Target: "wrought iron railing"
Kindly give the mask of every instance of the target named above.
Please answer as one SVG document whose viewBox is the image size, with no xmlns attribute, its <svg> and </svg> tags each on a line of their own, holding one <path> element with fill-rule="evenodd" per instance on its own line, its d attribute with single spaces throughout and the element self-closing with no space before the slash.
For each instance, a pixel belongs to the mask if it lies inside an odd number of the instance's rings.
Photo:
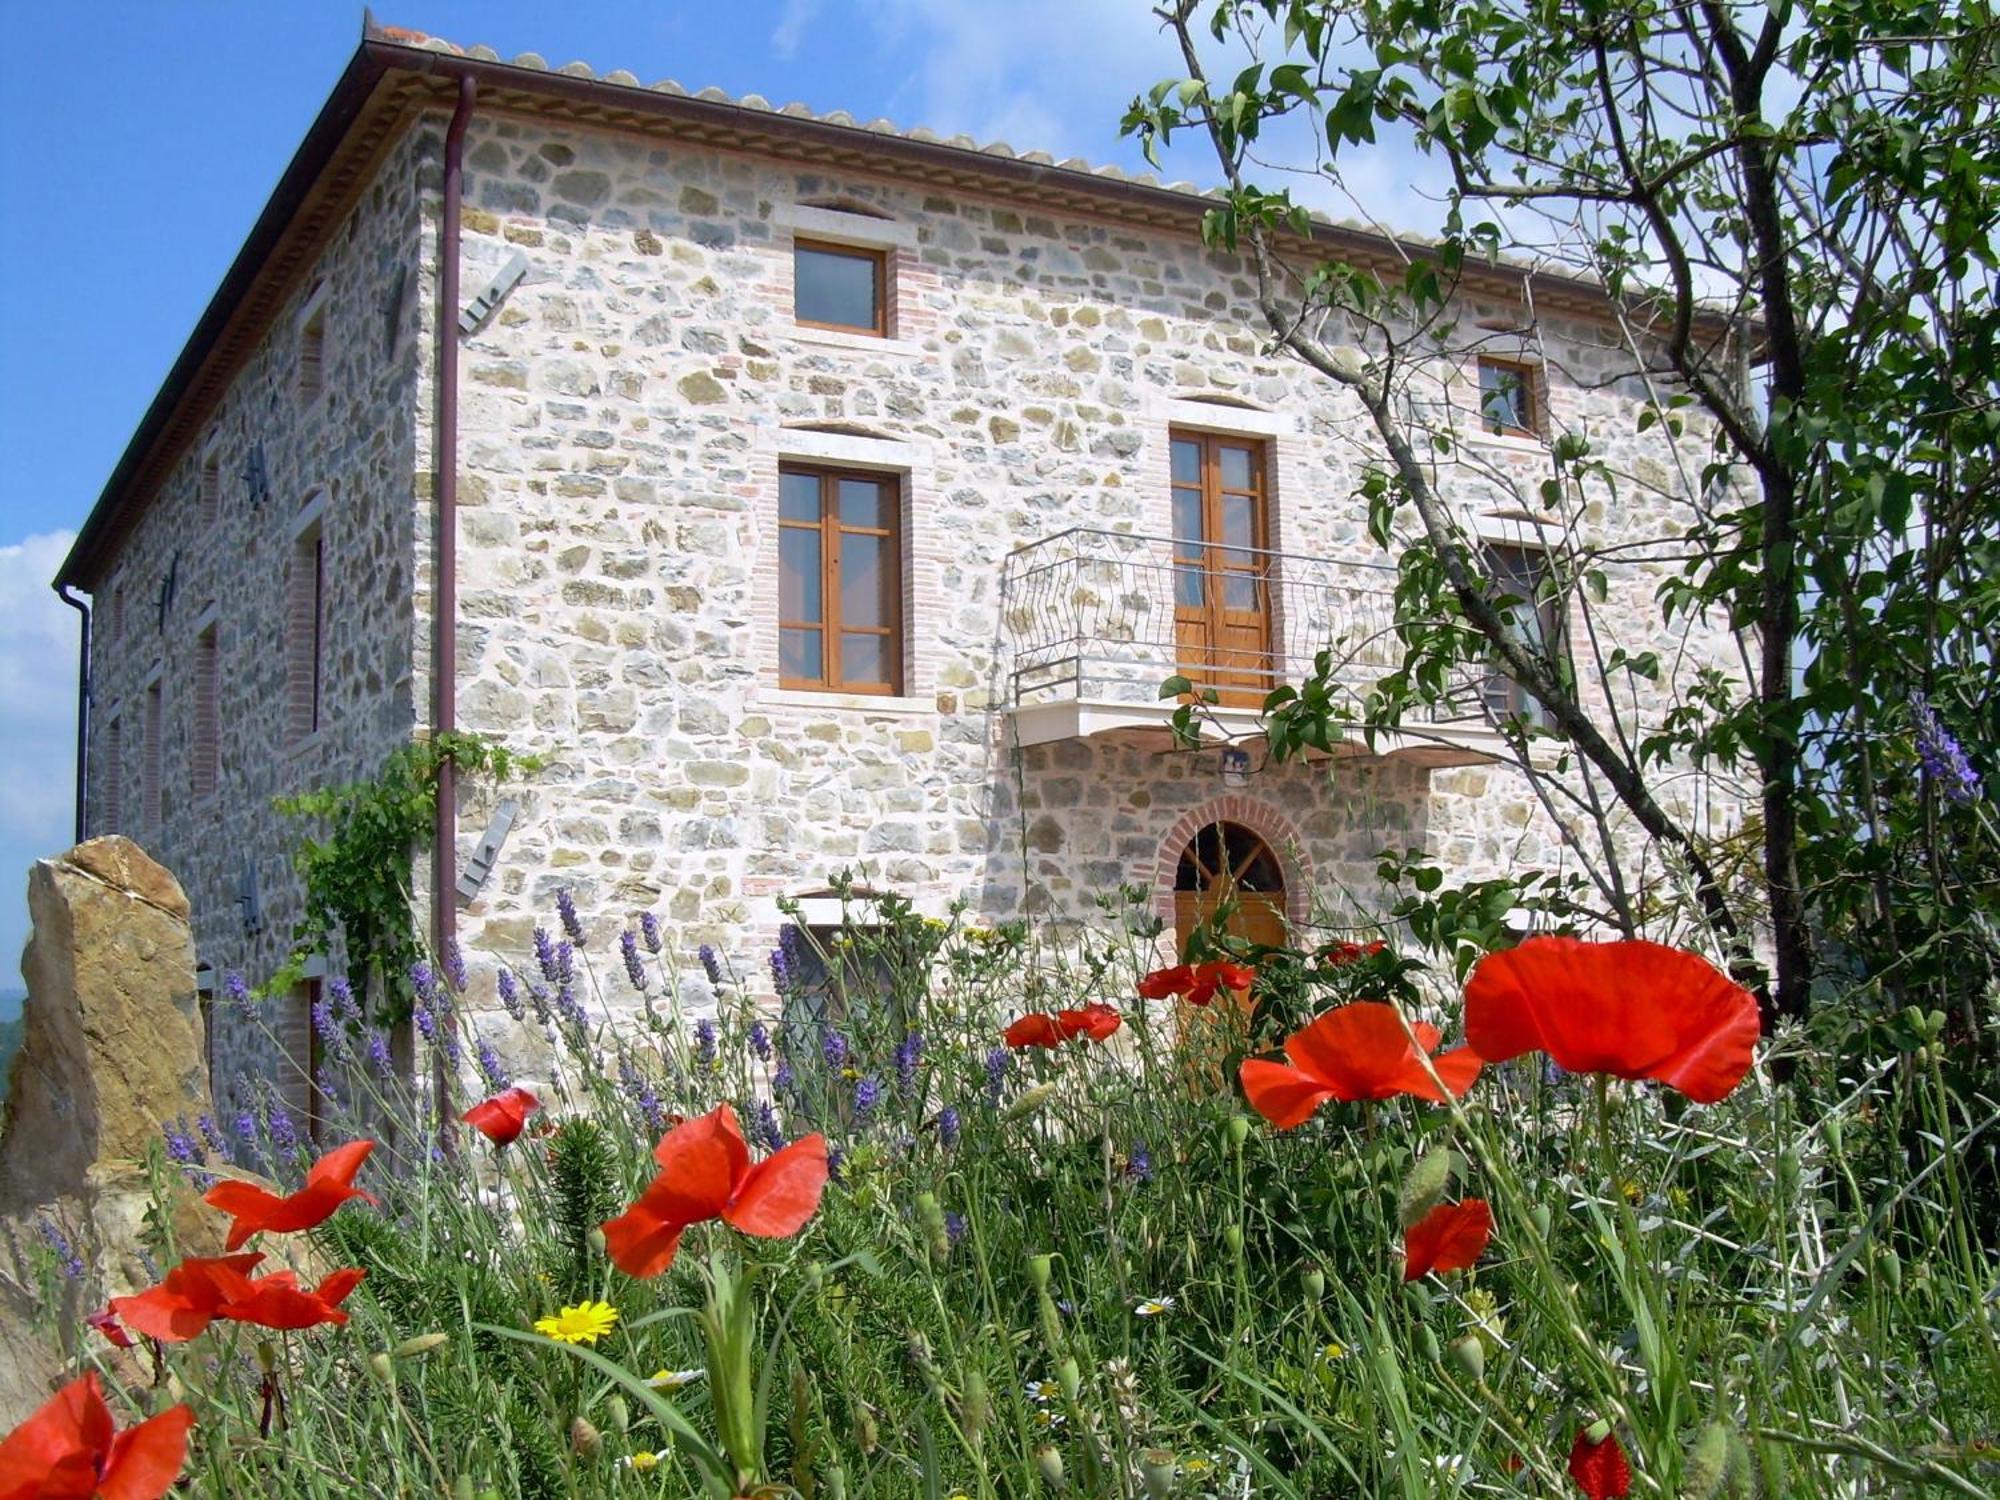
<svg viewBox="0 0 2000 1500">
<path fill-rule="evenodd" d="M 1319 651 L 1332 653 L 1337 683 L 1358 708 L 1376 681 L 1399 664 L 1403 650 L 1394 630 L 1394 570 L 1386 566 L 1237 547 L 1208 547 L 1185 540 L 1076 527 L 1020 548 L 1009 555 L 1003 571 L 1002 615 L 1009 701 L 1017 708 L 1067 700 L 1157 704 L 1162 684 L 1176 675 L 1216 692 L 1225 706 L 1257 707 L 1272 687 L 1308 676 Z M 1439 721 L 1480 717 L 1485 674 L 1473 671 L 1431 715 Z"/>
</svg>

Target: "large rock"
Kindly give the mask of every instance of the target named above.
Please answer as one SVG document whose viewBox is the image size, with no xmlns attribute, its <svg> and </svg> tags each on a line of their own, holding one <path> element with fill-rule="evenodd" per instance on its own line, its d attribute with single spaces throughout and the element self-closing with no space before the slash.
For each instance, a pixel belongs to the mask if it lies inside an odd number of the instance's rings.
<svg viewBox="0 0 2000 1500">
<path fill-rule="evenodd" d="M 0 1129 L 0 1432 L 40 1403 L 66 1366 L 66 1354 L 49 1335 L 113 1296 L 151 1281 L 143 1244 L 153 1194 L 142 1162 L 167 1121 L 210 1110 L 188 901 L 174 877 L 125 837 L 85 841 L 60 857 L 36 862 L 29 875 L 29 903 L 33 929 L 21 963 L 28 990 L 22 1047 L 13 1064 Z M 218 1216 L 195 1205 L 192 1190 L 175 1177 L 166 1188 L 180 1248 L 188 1254 L 219 1249 Z M 55 1275 L 63 1308 L 50 1307 L 35 1271 L 54 1230 L 85 1264 L 82 1277 Z"/>
</svg>

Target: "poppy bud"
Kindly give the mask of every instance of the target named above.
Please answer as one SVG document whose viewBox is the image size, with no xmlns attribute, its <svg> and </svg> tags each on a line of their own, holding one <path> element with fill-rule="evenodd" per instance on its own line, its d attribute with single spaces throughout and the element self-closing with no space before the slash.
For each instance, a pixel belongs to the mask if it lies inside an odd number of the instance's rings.
<svg viewBox="0 0 2000 1500">
<path fill-rule="evenodd" d="M 871 1409 L 864 1404 L 859 1407 L 856 1414 L 856 1442 L 864 1455 L 872 1456 L 879 1445 L 880 1436 L 878 1424 Z"/>
<path fill-rule="evenodd" d="M 1821 1130 L 1830 1150 L 1837 1155 L 1842 1152 L 1844 1128 L 1839 1117 L 1830 1114 L 1821 1121 Z"/>
<path fill-rule="evenodd" d="M 1057 1381 L 1067 1401 L 1075 1402 L 1080 1390 L 1080 1371 L 1075 1358 L 1066 1356 L 1057 1363 L 1056 1368 Z"/>
<path fill-rule="evenodd" d="M 829 1464 L 823 1476 L 824 1484 L 824 1492 L 828 1500 L 846 1500 L 846 1478 L 844 1469 L 838 1462 Z"/>
<path fill-rule="evenodd" d="M 452 1491 L 453 1500 L 475 1500 L 475 1492 L 473 1478 L 468 1474 L 460 1474 L 454 1481 Z"/>
<path fill-rule="evenodd" d="M 812 1290 L 817 1291 L 823 1287 L 826 1274 L 826 1269 L 823 1261 L 815 1260 L 808 1263 L 805 1269 L 807 1284 Z"/>
<path fill-rule="evenodd" d="M 989 1422 L 991 1414 L 990 1394 L 982 1372 L 975 1370 L 966 1373 L 961 1402 L 961 1417 L 962 1425 L 968 1437 L 977 1440 Z"/>
<path fill-rule="evenodd" d="M 371 1374 L 385 1386 L 393 1390 L 396 1383 L 396 1374 L 392 1360 L 387 1353 L 378 1352 L 369 1356 L 367 1363 Z"/>
<path fill-rule="evenodd" d="M 622 1438 L 629 1432 L 629 1407 L 621 1396 L 614 1394 L 607 1398 L 606 1407 L 612 1431 Z"/>
<path fill-rule="evenodd" d="M 1448 1366 L 1470 1384 L 1477 1386 L 1483 1381 L 1484 1363 L 1484 1346 L 1477 1333 L 1468 1333 L 1451 1342 L 1445 1349 L 1445 1359 Z"/>
<path fill-rule="evenodd" d="M 259 1340 L 256 1347 L 258 1364 L 264 1373 L 269 1374 L 275 1370 L 277 1361 L 275 1349 L 268 1340 Z"/>
<path fill-rule="evenodd" d="M 1164 1500 L 1173 1493 L 1176 1475 L 1175 1457 L 1170 1451 L 1155 1448 L 1144 1450 L 1140 1456 L 1141 1477 L 1148 1500 Z"/>
<path fill-rule="evenodd" d="M 600 1431 L 580 1415 L 573 1418 L 569 1431 L 569 1444 L 572 1451 L 578 1458 L 587 1461 L 595 1460 L 602 1452 L 603 1443 Z"/>
<path fill-rule="evenodd" d="M 1709 1423 L 1701 1431 L 1690 1449 L 1683 1473 L 1681 1500 L 1713 1500 L 1720 1492 L 1727 1473 L 1730 1448 L 1731 1427 L 1728 1423 L 1718 1420 Z"/>
<path fill-rule="evenodd" d="M 391 1352 L 392 1357 L 399 1360 L 420 1358 L 449 1341 L 449 1335 L 442 1332 L 434 1332 L 409 1338 L 395 1346 Z"/>
<path fill-rule="evenodd" d="M 1029 1088 L 1014 1100 L 1002 1114 L 1001 1118 L 1007 1122 L 1037 1113 L 1055 1093 L 1055 1085 L 1045 1083 Z"/>
<path fill-rule="evenodd" d="M 1741 1435 L 1732 1429 L 1729 1435 L 1729 1453 L 1725 1479 L 1727 1500 L 1756 1500 L 1758 1488 L 1755 1460 L 1751 1450 Z"/>
<path fill-rule="evenodd" d="M 1432 1362 L 1436 1362 L 1442 1358 L 1441 1346 L 1436 1333 L 1427 1324 L 1419 1328 L 1419 1347 L 1425 1358 Z"/>
<path fill-rule="evenodd" d="M 1044 1444 L 1036 1448 L 1033 1455 L 1036 1467 L 1044 1483 L 1053 1490 L 1061 1490 L 1064 1486 L 1065 1476 L 1063 1459 L 1058 1449 L 1051 1445 Z"/>
<path fill-rule="evenodd" d="M 1031 1281 L 1037 1292 L 1046 1292 L 1049 1286 L 1052 1267 L 1052 1257 L 1045 1254 L 1033 1256 L 1029 1264 Z"/>
<path fill-rule="evenodd" d="M 1531 1221 L 1538 1235 L 1545 1240 L 1549 1235 L 1552 1223 L 1551 1209 L 1545 1204 L 1537 1204 L 1530 1213 Z"/>
<path fill-rule="evenodd" d="M 1450 1184 L 1454 1166 L 1454 1155 L 1449 1149 L 1439 1148 L 1426 1154 L 1411 1168 L 1402 1185 L 1398 1201 L 1398 1215 L 1401 1228 L 1408 1231 L 1441 1203 Z"/>
<path fill-rule="evenodd" d="M 941 1264 L 949 1259 L 951 1248 L 950 1236 L 943 1212 L 934 1193 L 926 1191 L 918 1193 L 916 1201 L 918 1220 L 928 1239 L 930 1252 L 934 1261 Z"/>
<path fill-rule="evenodd" d="M 1243 1232 L 1240 1224 L 1232 1222 L 1224 1227 L 1224 1238 L 1227 1249 L 1233 1254 L 1240 1254 L 1243 1247 Z"/>
<path fill-rule="evenodd" d="M 1240 1148 L 1245 1142 L 1249 1133 L 1250 1123 L 1247 1117 L 1237 1114 L 1230 1117 L 1226 1126 L 1229 1143 L 1232 1148 Z"/>
<path fill-rule="evenodd" d="M 591 1253 L 596 1256 L 605 1255 L 606 1239 L 601 1227 L 593 1227 L 587 1232 L 586 1243 Z"/>
<path fill-rule="evenodd" d="M 1886 1246 L 1878 1246 L 1875 1257 L 1875 1269 L 1883 1278 L 1892 1294 L 1899 1293 L 1902 1287 L 1902 1266 L 1900 1258 L 1893 1248 Z"/>
<path fill-rule="evenodd" d="M 1322 1300 L 1325 1290 L 1325 1274 L 1319 1267 L 1308 1269 L 1303 1278 L 1303 1283 L 1308 1303 L 1316 1305 Z"/>
</svg>

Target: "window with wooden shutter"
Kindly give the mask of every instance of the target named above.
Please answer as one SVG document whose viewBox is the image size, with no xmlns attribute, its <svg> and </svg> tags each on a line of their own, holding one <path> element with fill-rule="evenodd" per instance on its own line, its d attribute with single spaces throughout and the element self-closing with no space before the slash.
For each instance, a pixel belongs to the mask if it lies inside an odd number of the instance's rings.
<svg viewBox="0 0 2000 1500">
<path fill-rule="evenodd" d="M 295 538 L 287 585 L 288 609 L 286 651 L 289 736 L 295 743 L 312 737 L 321 726 L 323 716 L 326 555 L 323 526 L 314 521 Z"/>
<path fill-rule="evenodd" d="M 1506 436 L 1533 437 L 1540 435 L 1539 398 L 1537 367 L 1526 362 L 1483 356 L 1478 361 L 1481 424 L 1489 433 Z"/>
<path fill-rule="evenodd" d="M 162 789 L 164 723 L 163 683 L 156 678 L 146 689 L 143 710 L 143 737 L 141 785 L 141 821 L 146 837 L 157 840 L 162 831 L 164 811 Z"/>
<path fill-rule="evenodd" d="M 203 528 L 211 527 L 219 517 L 221 480 L 219 456 L 211 453 L 202 460 L 197 482 L 197 524 Z"/>
<path fill-rule="evenodd" d="M 211 622 L 197 637 L 193 686 L 193 728 L 189 759 L 191 796 L 197 799 L 212 795 L 216 790 L 219 768 L 219 710 L 220 670 L 217 626 Z"/>
<path fill-rule="evenodd" d="M 326 312 L 323 308 L 308 316 L 301 327 L 297 360 L 297 386 L 301 402 L 309 403 L 316 399 L 324 390 L 326 343 Z"/>
<path fill-rule="evenodd" d="M 121 718 L 114 712 L 107 720 L 105 729 L 103 764 L 99 773 L 100 802 L 94 832 L 99 836 L 121 832 L 122 804 L 121 794 L 123 730 Z"/>
</svg>

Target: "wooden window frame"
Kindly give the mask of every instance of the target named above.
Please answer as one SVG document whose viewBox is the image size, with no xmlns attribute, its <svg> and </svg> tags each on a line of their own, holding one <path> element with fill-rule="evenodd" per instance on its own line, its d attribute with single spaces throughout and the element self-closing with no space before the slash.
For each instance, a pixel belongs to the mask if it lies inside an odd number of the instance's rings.
<svg viewBox="0 0 2000 1500">
<path fill-rule="evenodd" d="M 820 519 L 817 523 L 789 520 L 779 510 L 778 602 L 780 688 L 889 697 L 901 696 L 906 677 L 903 521 L 904 485 L 899 473 L 788 461 L 780 466 L 780 487 L 786 476 L 810 476 L 819 482 Z M 885 627 L 846 626 L 840 616 L 840 536 L 847 533 L 884 538 L 884 553 L 895 573 L 885 591 L 893 609 Z M 814 621 L 786 619 L 783 610 L 784 570 L 782 535 L 787 530 L 815 531 L 819 534 L 821 619 Z M 886 683 L 847 682 L 841 674 L 841 639 L 843 632 L 881 634 L 888 641 L 889 679 Z M 838 485 L 842 479 L 863 480 L 882 485 L 886 491 L 887 528 L 845 526 L 839 520 Z M 817 679 L 786 676 L 783 670 L 782 632 L 792 630 L 817 630 L 821 638 L 822 676 Z"/>
<path fill-rule="evenodd" d="M 801 236 L 793 240 L 794 264 L 793 315 L 795 324 L 800 327 L 882 338 L 889 337 L 888 270 L 889 252 L 883 248 L 848 244 Z M 797 254 L 802 251 L 825 253 L 852 259 L 868 259 L 874 267 L 874 299 L 875 319 L 873 325 L 827 322 L 799 316 L 797 285 Z"/>
<path fill-rule="evenodd" d="M 1477 359 L 1475 378 L 1478 382 L 1478 413 L 1481 429 L 1491 435 L 1538 440 L 1543 437 L 1541 367 L 1530 361 L 1481 354 Z M 1489 369 L 1516 376 L 1521 381 L 1523 406 L 1528 425 L 1523 426 L 1494 422 L 1487 413 L 1484 374 Z"/>
<path fill-rule="evenodd" d="M 143 689 L 142 707 L 141 790 L 140 822 L 147 840 L 158 841 L 163 835 L 165 812 L 165 790 L 164 786 L 166 719 L 167 704 L 163 677 L 155 674 Z"/>
<path fill-rule="evenodd" d="M 190 790 L 192 799 L 197 802 L 215 796 L 219 781 L 219 703 L 221 682 L 218 623 L 212 619 L 197 632 L 192 700 L 194 722 L 189 754 Z"/>
<path fill-rule="evenodd" d="M 1500 560 L 1507 553 L 1526 560 L 1535 577 L 1535 593 L 1518 607 L 1534 610 L 1552 661 L 1567 654 L 1567 621 L 1563 601 L 1539 597 L 1548 576 L 1550 559 L 1547 549 L 1515 542 L 1487 540 L 1482 544 L 1495 574 L 1502 572 Z M 1539 728 L 1547 723 L 1546 711 L 1524 686 L 1497 662 L 1490 669 L 1481 689 L 1488 708 L 1502 717 L 1518 717 Z M 1504 594 L 1516 595 L 1520 580 L 1510 576 Z M 1504 685 L 1505 699 L 1504 713 L 1499 712 L 1496 689 Z"/>
</svg>

